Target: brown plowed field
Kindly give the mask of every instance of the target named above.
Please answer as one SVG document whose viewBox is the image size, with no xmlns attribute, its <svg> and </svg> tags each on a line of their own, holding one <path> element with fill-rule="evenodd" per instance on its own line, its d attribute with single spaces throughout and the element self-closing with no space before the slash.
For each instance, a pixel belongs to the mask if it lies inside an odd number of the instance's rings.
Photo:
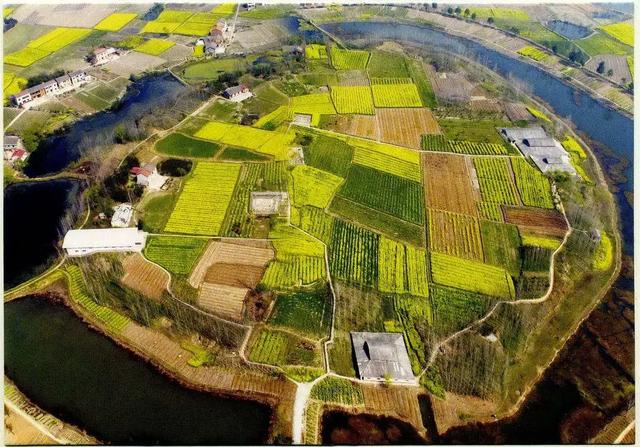
<svg viewBox="0 0 640 447">
<path fill-rule="evenodd" d="M 349 115 L 347 116 L 339 116 L 334 129 L 338 132 L 370 139 L 379 140 L 379 134 L 377 120 L 375 115 Z"/>
<path fill-rule="evenodd" d="M 204 282 L 202 283 L 198 297 L 197 304 L 204 309 L 211 311 L 223 317 L 232 319 L 238 321 L 242 321 L 242 312 L 244 303 L 244 299 L 249 289 L 242 287 L 235 287 L 231 286 Z"/>
<path fill-rule="evenodd" d="M 204 283 L 212 283 L 225 285 L 244 288 L 254 288 L 260 281 L 265 270 L 263 267 L 238 264 L 218 263 L 214 263 L 207 271 L 204 278 Z"/>
<path fill-rule="evenodd" d="M 418 388 L 412 387 L 398 386 L 368 385 L 361 385 L 364 398 L 365 408 L 369 411 L 395 416 L 408 421 L 420 431 L 424 430 L 421 415 L 418 398 Z"/>
<path fill-rule="evenodd" d="M 501 113 L 503 110 L 501 104 L 497 101 L 493 99 L 482 99 L 480 100 L 473 100 L 469 102 L 469 106 L 471 110 L 475 111 L 479 111 L 493 113 Z"/>
<path fill-rule="evenodd" d="M 512 122 L 521 121 L 529 121 L 534 119 L 533 115 L 529 112 L 523 104 L 519 103 L 504 103 L 504 108 L 506 113 L 508 117 Z"/>
<path fill-rule="evenodd" d="M 422 135 L 427 134 L 441 134 L 442 132 L 436 120 L 430 110 L 426 108 L 384 108 L 376 110 L 377 117 L 380 128 L 380 137 L 381 141 L 417 149 L 421 148 Z"/>
<path fill-rule="evenodd" d="M 209 245 L 189 277 L 189 282 L 193 287 L 198 288 L 203 281 L 208 269 L 215 263 L 220 263 L 239 264 L 251 266 L 264 267 L 274 256 L 274 251 L 270 248 L 259 248 L 250 246 L 217 241 L 213 241 Z"/>
<path fill-rule="evenodd" d="M 122 263 L 125 273 L 121 280 L 123 284 L 147 297 L 157 300 L 159 300 L 166 289 L 170 278 L 168 273 L 158 266 L 148 261 L 139 253 L 134 253 L 123 259 Z"/>
<path fill-rule="evenodd" d="M 433 251 L 463 258 L 482 262 L 484 258 L 480 229 L 478 223 L 478 219 L 462 214 L 440 211 L 428 209 L 428 230 L 429 248 Z"/>
<path fill-rule="evenodd" d="M 559 211 L 539 208 L 527 207 L 504 207 L 505 222 L 517 225 L 521 232 L 554 236 L 562 238 L 568 230 L 568 227 L 564 217 Z"/>
<path fill-rule="evenodd" d="M 467 164 L 464 157 L 455 155 L 435 153 L 423 153 L 424 183 L 427 207 L 435 209 L 445 210 L 477 217 L 474 190 L 472 186 Z"/>
</svg>

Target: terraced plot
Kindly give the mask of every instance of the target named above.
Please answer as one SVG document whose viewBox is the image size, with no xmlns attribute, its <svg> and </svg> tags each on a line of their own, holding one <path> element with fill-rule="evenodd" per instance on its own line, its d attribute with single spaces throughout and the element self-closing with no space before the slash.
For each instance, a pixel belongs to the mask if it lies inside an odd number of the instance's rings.
<svg viewBox="0 0 640 447">
<path fill-rule="evenodd" d="M 5 55 L 4 60 L 5 63 L 22 67 L 26 67 L 43 58 L 59 50 L 88 36 L 93 31 L 89 29 L 71 28 L 57 28 L 29 42 L 25 48 L 9 54 Z"/>
<path fill-rule="evenodd" d="M 378 276 L 378 289 L 382 292 L 402 294 L 409 294 L 415 296 L 428 297 L 428 288 L 427 275 L 428 275 L 426 251 L 409 245 L 404 245 L 383 236 L 380 239 L 379 245 L 378 264 L 379 271 Z"/>
<path fill-rule="evenodd" d="M 521 158 L 511 160 L 513 171 L 515 176 L 516 184 L 523 202 L 526 206 L 532 206 L 544 208 L 553 208 L 553 201 L 551 193 L 551 186 L 548 179 L 537 169 L 532 166 L 525 160 Z"/>
<path fill-rule="evenodd" d="M 159 300 L 167 288 L 170 278 L 168 274 L 162 269 L 156 265 L 149 262 L 139 253 L 135 253 L 127 256 L 122 262 L 124 274 L 121 280 L 123 284 L 147 297 L 154 299 Z"/>
<path fill-rule="evenodd" d="M 417 149 L 421 149 L 422 135 L 427 134 L 440 134 L 441 130 L 436 120 L 430 110 L 425 108 L 384 108 L 376 110 L 376 115 L 380 130 L 380 139 L 381 141 Z"/>
<path fill-rule="evenodd" d="M 169 232 L 205 235 L 219 235 L 240 171 L 240 166 L 235 164 L 229 164 L 209 162 L 199 162 L 195 167 L 191 176 L 187 179 L 172 213 L 165 227 L 165 231 Z"/>
<path fill-rule="evenodd" d="M 306 206 L 301 208 L 293 208 L 291 215 L 291 223 L 299 228 L 324 242 L 326 245 L 330 242 L 333 229 L 334 218 L 317 208 L 309 206 Z"/>
<path fill-rule="evenodd" d="M 153 236 L 148 239 L 144 254 L 149 260 L 158 264 L 174 274 L 189 274 L 200 256 L 206 244 L 206 240 L 197 238 L 193 238 L 166 236 Z"/>
<path fill-rule="evenodd" d="M 364 70 L 367 66 L 369 58 L 369 52 L 357 50 L 343 50 L 334 45 L 330 50 L 330 57 L 333 67 L 338 70 Z"/>
<path fill-rule="evenodd" d="M 339 186 L 344 180 L 340 177 L 332 174 L 309 166 L 296 166 L 291 173 L 293 180 L 293 201 L 296 206 L 301 206 L 310 205 L 319 208 L 324 208 L 328 205 Z"/>
<path fill-rule="evenodd" d="M 527 207 L 516 207 L 508 206 L 504 208 L 505 220 L 507 223 L 511 223 L 517 226 L 521 233 L 526 233 L 536 235 L 540 235 L 563 238 L 568 230 L 568 226 L 564 217 L 559 211 L 555 210 Z"/>
<path fill-rule="evenodd" d="M 320 135 L 316 135 L 310 145 L 304 148 L 305 164 L 334 174 L 341 177 L 346 177 L 353 155 L 353 148 L 341 140 Z"/>
<path fill-rule="evenodd" d="M 336 220 L 330 247 L 330 268 L 332 275 L 351 283 L 373 286 L 377 285 L 379 250 L 379 236 L 372 232 L 341 220 Z"/>
<path fill-rule="evenodd" d="M 343 114 L 360 114 L 371 115 L 375 114 L 373 98 L 371 94 L 371 90 L 369 86 L 331 86 L 331 96 L 337 112 Z"/>
<path fill-rule="evenodd" d="M 371 88 L 375 107 L 422 107 L 423 105 L 417 87 L 413 83 L 411 78 L 371 78 Z"/>
<path fill-rule="evenodd" d="M 474 159 L 474 164 L 482 195 L 482 200 L 486 202 L 502 204 L 516 205 L 520 203 L 518 191 L 513 183 L 510 165 L 508 160 L 497 158 L 479 157 Z"/>
<path fill-rule="evenodd" d="M 113 13 L 98 23 L 94 28 L 95 29 L 105 31 L 118 31 L 123 28 L 134 19 L 137 17 L 137 13 Z"/>
</svg>

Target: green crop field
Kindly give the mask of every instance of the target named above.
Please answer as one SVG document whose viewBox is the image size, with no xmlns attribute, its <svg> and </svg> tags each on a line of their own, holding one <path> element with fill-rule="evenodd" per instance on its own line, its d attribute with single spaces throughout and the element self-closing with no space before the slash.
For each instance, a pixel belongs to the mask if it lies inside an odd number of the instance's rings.
<svg viewBox="0 0 640 447">
<path fill-rule="evenodd" d="M 522 267 L 523 271 L 532 272 L 548 272 L 550 268 L 551 257 L 554 250 L 537 246 L 524 246 L 522 252 Z"/>
<path fill-rule="evenodd" d="M 332 46 L 330 50 L 330 57 L 332 65 L 336 70 L 362 70 L 366 69 L 369 58 L 369 52 L 356 50 L 345 50 L 341 49 L 336 46 Z"/>
<path fill-rule="evenodd" d="M 69 28 L 57 28 L 29 42 L 25 48 L 4 56 L 4 63 L 24 67 L 28 66 L 41 59 L 59 50 L 64 47 L 83 39 L 93 32 L 89 29 Z"/>
<path fill-rule="evenodd" d="M 537 109 L 531 106 L 530 106 L 526 108 L 533 116 L 541 120 L 546 122 L 551 123 L 551 121 L 544 113 Z"/>
<path fill-rule="evenodd" d="M 427 266 L 426 251 L 409 245 L 404 245 L 382 236 L 379 241 L 378 268 L 379 268 L 378 279 L 378 289 L 382 292 L 401 294 L 409 294 L 415 296 L 428 297 Z"/>
<path fill-rule="evenodd" d="M 522 246 L 535 246 L 553 250 L 555 251 L 561 244 L 562 241 L 556 238 L 549 237 L 536 235 L 532 234 L 521 234 Z"/>
<path fill-rule="evenodd" d="M 22 78 L 17 76 L 13 73 L 7 72 L 5 70 L 3 80 L 3 94 L 5 99 L 19 92 L 26 87 L 27 83 L 28 83 L 27 79 Z"/>
<path fill-rule="evenodd" d="M 436 333 L 445 336 L 462 329 L 483 316 L 487 313 L 494 302 L 493 298 L 473 292 L 432 284 L 430 290 L 430 297 L 432 305 L 433 322 Z"/>
<path fill-rule="evenodd" d="M 418 90 L 422 102 L 426 107 L 433 108 L 437 107 L 438 104 L 430 81 L 427 75 L 424 67 L 422 61 L 415 59 L 408 60 L 408 65 L 410 76 L 413 80 Z"/>
<path fill-rule="evenodd" d="M 486 263 L 504 268 L 513 277 L 518 277 L 520 272 L 521 263 L 520 256 L 520 237 L 517 227 L 513 225 L 486 221 L 480 221 L 480 228 Z"/>
<path fill-rule="evenodd" d="M 284 289 L 298 287 L 315 283 L 326 278 L 326 268 L 324 258 L 312 256 L 294 256 L 284 255 L 269 264 L 262 280 L 262 284 L 271 289 Z"/>
<path fill-rule="evenodd" d="M 508 150 L 504 144 L 454 140 L 449 140 L 443 135 L 430 135 L 423 135 L 422 144 L 422 148 L 427 151 L 442 152 L 447 152 L 470 155 L 508 155 Z"/>
<path fill-rule="evenodd" d="M 379 236 L 368 230 L 337 219 L 334 224 L 332 239 L 330 249 L 330 268 L 332 275 L 349 282 L 371 286 L 377 285 L 379 249 Z"/>
<path fill-rule="evenodd" d="M 187 65 L 183 73 L 184 78 L 188 81 L 194 80 L 198 81 L 207 80 L 214 80 L 218 78 L 221 73 L 243 69 L 256 58 L 250 55 L 245 58 L 239 58 L 235 57 L 211 59 L 196 63 Z"/>
<path fill-rule="evenodd" d="M 592 56 L 607 54 L 629 56 L 633 56 L 633 47 L 624 44 L 605 33 L 597 30 L 593 35 L 584 39 L 576 40 L 576 44 L 589 55 Z"/>
<path fill-rule="evenodd" d="M 430 260 L 433 281 L 439 284 L 506 299 L 511 299 L 515 298 L 515 292 L 513 283 L 509 274 L 502 268 L 470 260 L 459 258 L 445 254 L 432 252 Z"/>
<path fill-rule="evenodd" d="M 231 145 L 243 147 L 261 153 L 274 156 L 278 160 L 286 160 L 295 137 L 294 133 L 287 133 L 273 132 L 235 124 L 216 122 L 209 122 L 194 134 L 195 137 Z"/>
<path fill-rule="evenodd" d="M 175 42 L 170 41 L 162 39 L 150 39 L 133 49 L 138 52 L 157 56 L 161 54 L 169 49 L 175 45 Z"/>
<path fill-rule="evenodd" d="M 336 111 L 341 114 L 362 114 L 371 115 L 375 114 L 374 104 L 370 86 L 331 86 L 331 95 Z"/>
<path fill-rule="evenodd" d="M 503 204 L 518 205 L 519 201 L 518 191 L 513 183 L 508 160 L 500 158 L 479 157 L 474 159 L 474 165 L 479 183 L 483 201 Z"/>
<path fill-rule="evenodd" d="M 160 265 L 172 273 L 185 275 L 190 273 L 205 247 L 207 240 L 198 238 L 174 237 L 170 236 L 151 236 L 148 241 L 143 254 L 151 261 Z"/>
<path fill-rule="evenodd" d="M 405 78 L 410 77 L 405 57 L 401 54 L 383 51 L 374 51 L 371 55 L 367 68 L 370 78 Z"/>
<path fill-rule="evenodd" d="M 317 44 L 308 44 L 305 48 L 305 57 L 308 59 L 327 59 L 328 57 L 327 50 L 325 45 Z"/>
<path fill-rule="evenodd" d="M 322 338 L 328 335 L 332 320 L 331 298 L 326 288 L 322 288 L 317 290 L 278 295 L 274 309 L 268 321 L 270 325 L 289 327 L 306 335 L 318 338 Z"/>
<path fill-rule="evenodd" d="M 358 385 L 344 379 L 333 377 L 327 377 L 315 385 L 311 392 L 311 398 L 325 402 L 353 407 L 364 406 L 364 397 L 362 391 Z"/>
<path fill-rule="evenodd" d="M 484 18 L 493 17 L 497 19 L 505 19 L 512 20 L 525 21 L 529 20 L 529 16 L 526 11 L 520 9 L 501 7 L 475 7 L 471 9 L 471 13 L 476 13 L 478 17 Z"/>
<path fill-rule="evenodd" d="M 500 120 L 479 120 L 457 119 L 441 119 L 439 124 L 446 138 L 450 140 L 456 140 L 480 143 L 490 143 L 504 145 L 504 141 L 498 132 L 497 127 L 509 126 L 508 122 Z"/>
<path fill-rule="evenodd" d="M 278 225 L 268 233 L 270 239 L 276 252 L 276 260 L 283 256 L 294 256 L 298 255 L 303 256 L 320 257 L 324 257 L 324 245 L 312 237 L 306 234 L 302 231 L 292 226 L 284 225 Z"/>
<path fill-rule="evenodd" d="M 549 56 L 545 52 L 535 47 L 531 46 L 526 46 L 516 51 L 522 55 L 528 57 L 536 61 L 540 61 L 547 58 Z"/>
<path fill-rule="evenodd" d="M 213 157 L 221 148 L 218 144 L 207 141 L 192 138 L 180 133 L 172 133 L 155 143 L 155 150 L 165 154 L 184 157 L 203 158 Z"/>
<path fill-rule="evenodd" d="M 294 168 L 292 172 L 293 184 L 293 201 L 296 206 L 310 205 L 320 208 L 326 208 L 344 179 L 333 174 L 308 166 L 301 165 Z"/>
<path fill-rule="evenodd" d="M 94 29 L 105 31 L 118 31 L 123 28 L 129 23 L 137 17 L 137 13 L 113 13 L 105 18 L 96 25 L 95 25 Z"/>
<path fill-rule="evenodd" d="M 240 165 L 210 162 L 199 162 L 185 182 L 175 207 L 165 227 L 165 231 L 170 232 L 206 235 L 219 235 L 240 171 Z"/>
<path fill-rule="evenodd" d="M 504 221 L 501 207 L 499 203 L 488 202 L 484 202 L 480 201 L 482 202 L 477 202 L 477 206 L 479 217 L 488 220 L 493 221 L 500 222 Z"/>
<path fill-rule="evenodd" d="M 574 153 L 581 159 L 586 159 L 587 155 L 585 151 L 579 143 L 571 136 L 567 136 L 562 142 L 562 147 L 570 153 Z"/>
<path fill-rule="evenodd" d="M 601 239 L 599 244 L 594 255 L 593 263 L 593 267 L 598 270 L 606 270 L 610 268 L 613 263 L 615 254 L 614 255 L 614 251 L 613 244 L 610 237 L 606 233 L 602 232 L 601 235 Z"/>
<path fill-rule="evenodd" d="M 358 222 L 367 227 L 380 232 L 388 236 L 416 246 L 425 247 L 425 231 L 424 226 L 411 223 L 388 214 L 378 212 L 370 208 L 352 201 L 336 196 L 330 204 L 329 211 L 345 219 Z"/>
<path fill-rule="evenodd" d="M 423 107 L 417 87 L 410 78 L 371 78 L 371 88 L 375 107 L 391 108 L 402 107 Z"/>
<path fill-rule="evenodd" d="M 299 208 L 293 207 L 291 211 L 291 224 L 299 228 L 324 242 L 326 245 L 330 242 L 333 229 L 333 225 L 334 219 L 323 211 L 317 208 L 309 206 Z"/>
<path fill-rule="evenodd" d="M 403 178 L 366 167 L 354 164 L 351 168 L 345 182 L 338 192 L 341 197 L 410 222 L 420 225 L 424 223 L 424 192 L 421 184 Z"/>
<path fill-rule="evenodd" d="M 548 179 L 536 168 L 532 167 L 527 161 L 521 158 L 511 160 L 516 181 L 516 185 L 520 193 L 522 200 L 525 205 L 545 208 L 554 208 L 551 192 L 551 186 Z"/>
<path fill-rule="evenodd" d="M 353 148 L 341 140 L 328 137 L 321 135 L 315 135 L 310 145 L 304 148 L 304 153 L 305 163 L 310 166 L 329 172 L 342 177 L 346 176 L 353 157 Z"/>
<path fill-rule="evenodd" d="M 161 232 L 164 227 L 174 205 L 176 193 L 166 193 L 161 195 L 151 197 L 145 202 L 143 212 L 143 229 L 148 232 L 157 233 Z"/>
<path fill-rule="evenodd" d="M 269 160 L 270 157 L 247 150 L 241 148 L 231 147 L 226 147 L 223 151 L 217 158 L 218 160 L 239 161 L 264 161 Z"/>
<path fill-rule="evenodd" d="M 284 332 L 262 328 L 252 343 L 249 359 L 253 362 L 264 363 L 274 365 L 300 365 L 319 366 L 319 357 L 314 349 L 308 349 L 300 344 L 300 340 L 296 337 L 290 334 Z"/>
</svg>

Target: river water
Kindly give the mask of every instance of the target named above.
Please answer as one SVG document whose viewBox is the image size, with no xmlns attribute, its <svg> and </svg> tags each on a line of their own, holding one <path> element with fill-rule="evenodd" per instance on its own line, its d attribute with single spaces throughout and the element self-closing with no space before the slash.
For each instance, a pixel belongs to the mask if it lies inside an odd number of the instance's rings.
<svg viewBox="0 0 640 447">
<path fill-rule="evenodd" d="M 67 421 L 78 425 L 100 440 L 115 444 L 168 444 L 172 445 L 251 444 L 264 443 L 267 439 L 272 410 L 269 406 L 253 401 L 225 398 L 187 389 L 163 375 L 134 355 L 122 349 L 108 338 L 91 330 L 65 306 L 46 299 L 31 296 L 9 302 L 4 305 L 5 331 L 5 373 L 25 394 L 42 408 Z"/>
</svg>

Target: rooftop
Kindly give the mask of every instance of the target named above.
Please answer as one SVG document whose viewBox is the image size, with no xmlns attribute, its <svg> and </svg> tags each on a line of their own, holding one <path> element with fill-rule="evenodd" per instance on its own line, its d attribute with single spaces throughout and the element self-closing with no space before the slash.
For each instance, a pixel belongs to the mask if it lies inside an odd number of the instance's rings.
<svg viewBox="0 0 640 447">
<path fill-rule="evenodd" d="M 356 359 L 359 377 L 364 380 L 385 380 L 387 376 L 393 380 L 406 382 L 415 380 L 405 345 L 403 335 L 398 333 L 354 332 L 350 332 Z"/>
<path fill-rule="evenodd" d="M 128 247 L 136 245 L 144 244 L 145 233 L 135 228 L 109 228 L 107 229 L 89 229 L 69 230 L 64 237 L 63 248 L 66 249 L 91 248 L 101 248 Z"/>
</svg>

